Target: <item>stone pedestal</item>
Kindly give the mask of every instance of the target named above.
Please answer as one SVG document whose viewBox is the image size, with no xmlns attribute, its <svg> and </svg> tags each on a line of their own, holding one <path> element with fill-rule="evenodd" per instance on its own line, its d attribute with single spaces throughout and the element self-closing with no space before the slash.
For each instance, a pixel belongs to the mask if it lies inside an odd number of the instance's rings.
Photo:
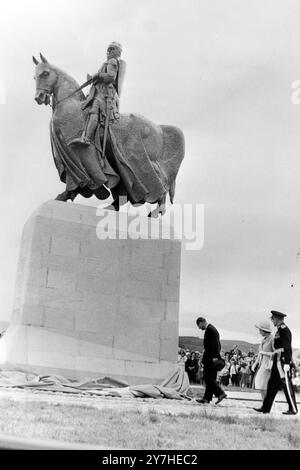
<svg viewBox="0 0 300 470">
<path fill-rule="evenodd" d="M 14 305 L 9 328 L 0 343 L 0 368 L 23 370 L 40 374 L 58 374 L 73 378 L 108 376 L 126 381 L 131 384 L 144 383 L 157 383 L 172 371 L 177 361 L 179 293 L 181 242 L 171 237 L 165 240 L 153 233 L 153 228 L 166 228 L 162 220 L 141 218 L 140 238 L 136 239 L 137 220 L 124 214 L 106 211 L 97 217 L 95 207 L 55 201 L 49 201 L 41 206 L 30 218 L 24 226 L 17 276 Z M 151 239 L 146 228 L 152 227 Z"/>
</svg>

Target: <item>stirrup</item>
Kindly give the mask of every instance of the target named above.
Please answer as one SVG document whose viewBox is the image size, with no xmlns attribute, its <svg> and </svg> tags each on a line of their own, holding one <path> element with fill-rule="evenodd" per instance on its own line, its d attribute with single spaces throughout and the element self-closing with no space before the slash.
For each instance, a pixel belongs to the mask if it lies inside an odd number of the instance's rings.
<svg viewBox="0 0 300 470">
<path fill-rule="evenodd" d="M 80 145 L 85 145 L 87 146 L 91 144 L 92 143 L 90 139 L 84 136 L 83 136 L 76 138 L 70 141 L 69 145 L 71 146 Z"/>
</svg>

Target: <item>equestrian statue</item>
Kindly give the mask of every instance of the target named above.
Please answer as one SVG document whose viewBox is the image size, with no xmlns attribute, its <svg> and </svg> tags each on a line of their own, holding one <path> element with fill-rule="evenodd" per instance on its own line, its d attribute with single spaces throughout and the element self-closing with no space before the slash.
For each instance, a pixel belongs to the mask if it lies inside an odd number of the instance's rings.
<svg viewBox="0 0 300 470">
<path fill-rule="evenodd" d="M 121 58 L 122 48 L 120 43 L 112 42 L 107 48 L 107 59 L 96 74 L 88 77 L 87 81 L 81 86 L 70 76 L 52 64 L 40 53 L 40 62 L 34 56 L 36 88 L 35 100 L 39 104 L 51 105 L 53 110 L 50 126 L 51 146 L 55 164 L 61 181 L 66 185 L 65 191 L 57 196 L 55 200 L 66 201 L 73 201 L 78 194 L 88 198 L 94 195 L 101 200 L 106 200 L 111 194 L 114 202 L 106 208 L 117 210 L 127 200 L 134 205 L 141 205 L 145 203 L 157 203 L 157 208 L 148 215 L 154 218 L 166 212 L 166 196 L 168 192 L 172 204 L 174 199 L 176 177 L 184 156 L 184 137 L 182 131 L 176 127 L 168 125 L 156 125 L 144 117 L 137 114 L 119 114 L 119 103 L 127 64 Z M 90 91 L 87 98 L 81 90 L 91 84 Z"/>
</svg>

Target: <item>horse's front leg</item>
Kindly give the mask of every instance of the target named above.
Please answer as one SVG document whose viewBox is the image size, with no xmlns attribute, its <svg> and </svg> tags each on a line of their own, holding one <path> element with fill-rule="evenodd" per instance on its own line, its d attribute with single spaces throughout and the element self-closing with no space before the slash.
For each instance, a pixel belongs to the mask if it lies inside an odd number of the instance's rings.
<svg viewBox="0 0 300 470">
<path fill-rule="evenodd" d="M 148 217 L 155 218 L 156 218 L 160 215 L 163 216 L 166 212 L 166 192 L 160 200 L 159 198 L 157 205 L 156 209 L 155 209 L 148 214 Z"/>
<path fill-rule="evenodd" d="M 80 192 L 76 190 L 71 191 L 67 191 L 67 190 L 62 193 L 58 194 L 58 196 L 54 199 L 56 200 L 64 202 L 66 202 L 69 200 L 73 201 L 78 194 Z"/>
</svg>

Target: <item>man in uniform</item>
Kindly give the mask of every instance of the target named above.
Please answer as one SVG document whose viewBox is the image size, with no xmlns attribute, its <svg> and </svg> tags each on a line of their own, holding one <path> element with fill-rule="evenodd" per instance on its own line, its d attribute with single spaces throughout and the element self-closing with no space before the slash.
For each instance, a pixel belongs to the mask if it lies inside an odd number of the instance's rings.
<svg viewBox="0 0 300 470">
<path fill-rule="evenodd" d="M 280 312 L 272 310 L 271 313 L 271 321 L 277 329 L 274 339 L 274 348 L 275 350 L 270 378 L 268 383 L 267 392 L 261 408 L 254 408 L 255 411 L 265 413 L 270 413 L 271 408 L 278 391 L 283 389 L 289 408 L 287 411 L 282 413 L 286 415 L 295 415 L 298 411 L 290 375 L 290 370 L 292 358 L 292 336 L 291 332 L 284 322 L 286 315 Z"/>
<path fill-rule="evenodd" d="M 107 59 L 98 72 L 93 77 L 93 83 L 89 95 L 81 109 L 89 108 L 87 121 L 82 136 L 73 140 L 70 145 L 88 145 L 93 142 L 95 132 L 99 122 L 102 127 L 107 128 L 108 124 L 115 122 L 119 119 L 119 99 L 126 66 L 125 62 L 120 59 L 122 48 L 121 44 L 117 42 L 113 42 L 109 44 L 107 51 Z"/>
</svg>

